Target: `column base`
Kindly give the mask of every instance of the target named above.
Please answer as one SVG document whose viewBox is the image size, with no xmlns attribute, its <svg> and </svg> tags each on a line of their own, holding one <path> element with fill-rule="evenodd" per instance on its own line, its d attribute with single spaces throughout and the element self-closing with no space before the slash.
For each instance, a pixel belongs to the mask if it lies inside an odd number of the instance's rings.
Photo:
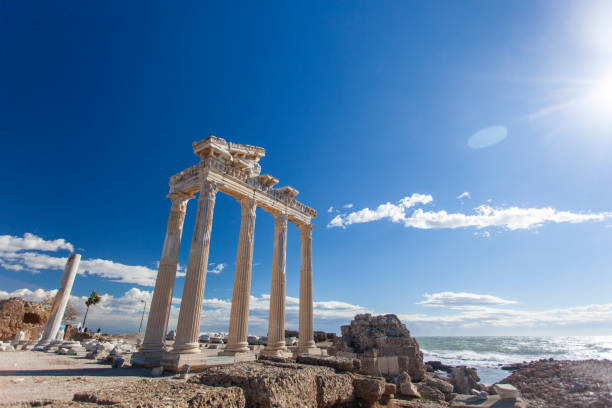
<svg viewBox="0 0 612 408">
<path fill-rule="evenodd" d="M 245 343 L 229 344 L 225 347 L 225 348 L 223 352 L 224 354 L 223 355 L 231 355 L 239 353 L 248 353 L 252 351 L 249 347 L 248 343 L 244 342 Z M 229 353 L 231 354 L 226 354 L 224 353 Z"/>
<path fill-rule="evenodd" d="M 164 354 L 161 364 L 164 368 L 164 370 L 175 372 L 181 372 L 183 365 L 190 365 L 190 371 L 194 371 L 201 370 L 206 367 L 206 363 L 208 358 L 205 354 L 199 353 L 184 353 L 168 352 Z"/>
<path fill-rule="evenodd" d="M 250 350 L 246 351 L 223 351 L 218 354 L 220 356 L 230 357 L 234 357 L 234 362 L 247 361 L 252 361 L 256 355 Z"/>
<path fill-rule="evenodd" d="M 163 349 L 143 349 L 141 348 L 138 352 L 132 355 L 131 360 L 131 365 L 141 367 L 149 368 L 154 367 L 158 367 L 162 365 L 162 361 L 167 351 Z"/>
<path fill-rule="evenodd" d="M 321 356 L 323 351 L 319 348 L 315 346 L 309 346 L 307 347 L 299 347 L 296 351 L 296 355 L 306 355 Z"/>
<path fill-rule="evenodd" d="M 293 355 L 293 353 L 287 349 L 269 349 L 265 348 L 261 353 L 262 356 L 277 358 L 291 358 Z"/>
</svg>

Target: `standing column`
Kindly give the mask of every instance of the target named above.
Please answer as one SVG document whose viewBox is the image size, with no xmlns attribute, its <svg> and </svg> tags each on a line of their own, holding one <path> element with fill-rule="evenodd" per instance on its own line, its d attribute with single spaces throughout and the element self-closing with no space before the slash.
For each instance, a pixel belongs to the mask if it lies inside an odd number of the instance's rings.
<svg viewBox="0 0 612 408">
<path fill-rule="evenodd" d="M 236 268 L 231 309 L 228 342 L 225 352 L 230 354 L 234 354 L 249 351 L 247 339 L 248 333 L 248 321 L 252 266 L 256 204 L 255 200 L 247 198 L 240 199 L 242 210 L 241 224 L 236 263 Z"/>
<path fill-rule="evenodd" d="M 285 340 L 285 308 L 286 286 L 286 250 L 287 228 L 287 216 L 283 214 L 274 214 L 274 239 L 273 254 L 272 277 L 270 297 L 269 325 L 268 334 L 268 342 L 263 353 L 270 355 L 279 355 L 287 351 Z"/>
<path fill-rule="evenodd" d="M 167 230 L 165 238 L 154 291 L 149 313 L 143 345 L 140 349 L 137 357 L 146 353 L 159 354 L 160 358 L 165 348 L 164 342 L 167 328 L 169 314 L 171 307 L 173 291 L 176 275 L 181 238 L 188 200 L 194 197 L 185 193 L 174 193 L 168 195 L 172 202 L 167 226 Z"/>
<path fill-rule="evenodd" d="M 313 289 L 312 266 L 312 229 L 315 227 L 310 224 L 303 224 L 299 226 L 301 234 L 301 256 L 300 279 L 299 316 L 299 330 L 298 349 L 299 353 L 318 354 L 319 349 L 315 346 L 314 337 L 313 306 Z"/>
<path fill-rule="evenodd" d="M 199 353 L 199 339 L 200 323 L 209 251 L 214 207 L 218 186 L 213 182 L 202 179 L 195 227 L 190 251 L 180 309 L 175 342 L 172 352 L 185 353 Z"/>
<path fill-rule="evenodd" d="M 81 255 L 79 254 L 70 254 L 68 259 L 60 281 L 60 288 L 55 297 L 51 312 L 50 317 L 45 327 L 41 340 L 38 344 L 40 346 L 47 344 L 54 340 L 57 334 L 63 318 L 66 306 L 68 302 L 75 277 L 77 271 L 80 263 Z"/>
</svg>

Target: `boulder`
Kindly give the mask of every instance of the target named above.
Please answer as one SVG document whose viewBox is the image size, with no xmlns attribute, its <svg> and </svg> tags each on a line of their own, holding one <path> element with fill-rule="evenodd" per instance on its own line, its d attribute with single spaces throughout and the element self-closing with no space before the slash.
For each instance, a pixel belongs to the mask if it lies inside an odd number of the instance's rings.
<svg viewBox="0 0 612 408">
<path fill-rule="evenodd" d="M 417 389 L 417 387 L 411 382 L 411 378 L 407 372 L 403 372 L 393 380 L 396 383 L 399 390 L 399 394 L 406 396 L 419 398 L 421 396 Z"/>
<path fill-rule="evenodd" d="M 353 379 L 353 384 L 355 397 L 370 403 L 377 401 L 385 394 L 386 382 L 384 378 L 367 376 L 355 375 Z"/>
<path fill-rule="evenodd" d="M 454 388 L 452 384 L 440 378 L 435 377 L 430 375 L 427 375 L 424 381 L 427 385 L 436 389 L 437 389 L 446 395 L 450 395 L 453 391 Z"/>
<path fill-rule="evenodd" d="M 464 366 L 459 366 L 451 369 L 449 380 L 454 388 L 454 392 L 460 394 L 470 394 L 472 390 L 476 390 L 480 391 L 485 389 L 486 387 L 479 383 L 480 379 L 477 374 L 475 369 Z"/>
<path fill-rule="evenodd" d="M 193 375 L 187 382 L 202 384 L 209 386 L 237 387 L 243 390 L 247 406 L 260 407 L 275 407 L 279 406 L 294 407 L 331 407 L 337 405 L 351 403 L 354 399 L 353 379 L 350 374 L 337 373 L 329 367 L 260 361 L 239 364 L 208 367 L 198 374 Z"/>
<path fill-rule="evenodd" d="M 420 395 L 424 398 L 431 400 L 440 402 L 445 400 L 445 396 L 442 392 L 437 389 L 427 385 L 425 382 L 417 383 L 417 390 Z"/>
<path fill-rule="evenodd" d="M 342 337 L 334 339 L 333 346 L 336 351 L 355 353 L 372 356 L 371 351 L 375 350 L 378 357 L 397 356 L 401 357 L 398 362 L 400 366 L 399 369 L 407 371 L 414 380 L 419 380 L 424 378 L 426 370 L 423 361 L 423 355 L 416 340 L 411 336 L 409 331 L 396 315 L 391 314 L 375 316 L 368 314 L 359 314 L 347 325 L 341 327 Z"/>
<path fill-rule="evenodd" d="M 510 384 L 495 384 L 493 387 L 497 395 L 502 399 L 516 399 L 520 397 L 519 392 L 517 388 Z"/>
</svg>

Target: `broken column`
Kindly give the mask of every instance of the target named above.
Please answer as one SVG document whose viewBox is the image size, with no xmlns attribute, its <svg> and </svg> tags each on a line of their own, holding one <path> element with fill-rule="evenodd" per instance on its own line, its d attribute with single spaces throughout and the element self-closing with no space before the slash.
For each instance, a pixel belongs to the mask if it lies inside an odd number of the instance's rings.
<svg viewBox="0 0 612 408">
<path fill-rule="evenodd" d="M 70 254 L 60 281 L 60 288 L 56 295 L 49 319 L 46 325 L 41 339 L 38 345 L 46 345 L 55 339 L 64 316 L 65 309 L 68 302 L 73 284 L 80 262 L 81 255 L 77 254 Z"/>
</svg>

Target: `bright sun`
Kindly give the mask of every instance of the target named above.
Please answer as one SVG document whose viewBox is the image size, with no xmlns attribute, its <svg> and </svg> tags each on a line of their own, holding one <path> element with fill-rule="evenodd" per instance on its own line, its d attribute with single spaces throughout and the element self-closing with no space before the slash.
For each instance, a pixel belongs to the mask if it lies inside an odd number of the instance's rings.
<svg viewBox="0 0 612 408">
<path fill-rule="evenodd" d="M 612 114 L 612 72 L 600 80 L 595 81 L 590 91 L 584 101 L 590 111 L 595 114 L 608 116 L 608 120 Z"/>
</svg>

